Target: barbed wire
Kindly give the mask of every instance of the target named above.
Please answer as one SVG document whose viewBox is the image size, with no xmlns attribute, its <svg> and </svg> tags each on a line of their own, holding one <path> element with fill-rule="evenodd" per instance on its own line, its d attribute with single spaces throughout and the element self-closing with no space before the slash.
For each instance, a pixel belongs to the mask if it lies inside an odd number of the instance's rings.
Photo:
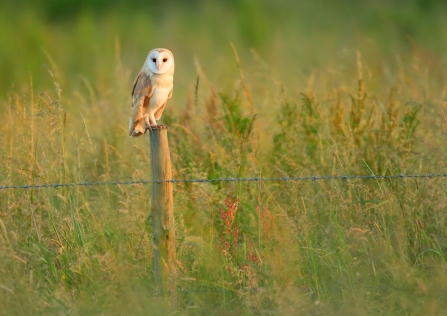
<svg viewBox="0 0 447 316">
<path fill-rule="evenodd" d="M 147 180 L 121 181 L 91 182 L 86 181 L 75 183 L 48 183 L 36 184 L 10 185 L 0 186 L 0 190 L 13 189 L 51 188 L 68 187 L 80 187 L 110 185 L 129 185 L 155 183 L 207 183 L 230 182 L 246 182 L 269 181 L 300 181 L 311 180 L 315 181 L 320 180 L 342 180 L 365 179 L 373 179 L 377 180 L 390 179 L 423 178 L 443 178 L 447 177 L 447 174 L 429 174 L 418 174 L 408 175 L 404 174 L 394 175 L 349 175 L 321 176 L 277 177 L 263 177 L 241 178 L 236 178 L 232 177 L 226 178 L 211 178 L 207 179 L 203 178 L 197 179 L 180 179 L 158 180 L 151 181 Z"/>
<path fill-rule="evenodd" d="M 50 188 L 69 187 L 90 186 L 113 185 L 119 185 L 142 184 L 146 184 L 152 182 L 145 180 L 138 180 L 134 181 L 119 181 L 97 182 L 89 182 L 87 181 L 75 183 L 54 183 L 32 184 L 16 185 L 4 186 L 0 186 L 0 190 L 5 189 L 20 189 L 43 188 Z"/>
</svg>

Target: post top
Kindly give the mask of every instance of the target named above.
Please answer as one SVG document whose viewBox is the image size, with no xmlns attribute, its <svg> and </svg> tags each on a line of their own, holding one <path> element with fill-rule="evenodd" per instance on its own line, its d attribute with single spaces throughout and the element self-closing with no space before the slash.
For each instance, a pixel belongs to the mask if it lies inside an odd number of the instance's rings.
<svg viewBox="0 0 447 316">
<path fill-rule="evenodd" d="M 146 130 L 149 130 L 149 132 L 153 130 L 155 130 L 168 129 L 168 126 L 162 125 L 158 125 L 154 126 L 151 126 L 150 130 L 149 128 Z"/>
</svg>

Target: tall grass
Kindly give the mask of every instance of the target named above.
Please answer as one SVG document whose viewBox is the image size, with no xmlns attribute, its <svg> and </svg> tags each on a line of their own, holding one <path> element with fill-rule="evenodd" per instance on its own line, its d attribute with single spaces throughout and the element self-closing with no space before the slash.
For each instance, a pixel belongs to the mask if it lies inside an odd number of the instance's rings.
<svg viewBox="0 0 447 316">
<path fill-rule="evenodd" d="M 169 139 L 175 178 L 202 178 L 313 175 L 445 173 L 446 156 L 445 83 L 445 58 L 437 53 L 443 40 L 424 39 L 424 34 L 445 34 L 445 28 L 432 32 L 434 26 L 443 25 L 434 11 L 422 13 L 410 5 L 400 11 L 390 7 L 369 5 L 357 18 L 342 1 L 332 17 L 333 7 L 323 2 L 295 5 L 286 1 L 276 8 L 285 21 L 269 16 L 267 9 L 249 1 L 233 4 L 197 5 L 195 10 L 183 12 L 176 6 L 164 12 L 164 21 L 147 19 L 145 15 L 111 11 L 101 16 L 82 11 L 70 21 L 49 23 L 35 10 L 2 14 L 2 35 L 8 45 L 1 45 L 2 66 L 0 108 L 4 121 L 0 129 L 0 185 L 150 179 L 147 138 L 129 139 L 126 132 L 130 85 L 147 51 L 154 46 L 172 47 L 176 58 L 175 92 L 160 122 L 170 126 Z M 174 299 L 156 296 L 153 277 L 151 231 L 147 223 L 150 187 L 142 185 L 128 185 L 11 190 L 0 190 L 0 312 L 9 315 L 51 314 L 222 315 L 441 315 L 446 308 L 446 185 L 444 179 L 403 179 L 395 180 L 333 180 L 323 181 L 192 184 L 176 184 L 174 190 L 178 263 L 178 291 Z M 308 12 L 328 17 L 329 28 L 311 22 Z M 149 33 L 143 40 L 138 30 L 148 30 L 158 23 L 162 34 Z M 422 21 L 408 38 L 401 34 L 405 25 L 413 29 L 412 21 Z M 359 34 L 341 36 L 361 19 Z M 380 34 L 379 29 L 393 25 L 390 33 Z M 219 20 L 227 28 L 208 27 Z M 16 18 L 20 22 L 15 30 L 10 27 Z M 291 14 L 301 7 L 298 20 Z M 391 17 L 379 22 L 375 20 L 387 15 Z M 245 11 L 248 21 L 241 21 Z"/>
</svg>

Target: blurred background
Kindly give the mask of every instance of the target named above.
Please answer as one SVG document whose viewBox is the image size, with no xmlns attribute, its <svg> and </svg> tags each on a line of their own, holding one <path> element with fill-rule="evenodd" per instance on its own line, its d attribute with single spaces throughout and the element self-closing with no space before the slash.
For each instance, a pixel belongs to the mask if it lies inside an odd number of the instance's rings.
<svg viewBox="0 0 447 316">
<path fill-rule="evenodd" d="M 186 91 L 195 85 L 198 63 L 212 82 L 231 85 L 238 74 L 230 43 L 234 44 L 241 58 L 242 66 L 250 70 L 268 67 L 285 85 L 295 89 L 300 77 L 305 76 L 315 67 L 334 65 L 336 70 L 354 60 L 356 50 L 360 50 L 367 60 L 394 63 L 396 54 L 403 58 L 412 57 L 412 44 L 421 47 L 435 61 L 443 60 L 447 39 L 445 35 L 447 2 L 439 0 L 395 0 L 359 1 L 337 0 L 296 1 L 288 0 L 267 1 L 247 0 L 215 1 L 175 1 L 57 0 L 22 0 L 18 1 L 2 1 L 0 5 L 0 98 L 4 99 L 11 88 L 20 90 L 32 78 L 36 91 L 47 88 L 51 79 L 47 70 L 51 70 L 65 93 L 84 88 L 86 84 L 95 92 L 104 91 L 104 85 L 128 91 L 132 80 L 139 70 L 148 51 L 155 47 L 165 47 L 173 50 L 176 60 L 176 103 L 184 99 Z M 124 66 L 124 73 L 117 74 L 119 64 Z"/>
</svg>

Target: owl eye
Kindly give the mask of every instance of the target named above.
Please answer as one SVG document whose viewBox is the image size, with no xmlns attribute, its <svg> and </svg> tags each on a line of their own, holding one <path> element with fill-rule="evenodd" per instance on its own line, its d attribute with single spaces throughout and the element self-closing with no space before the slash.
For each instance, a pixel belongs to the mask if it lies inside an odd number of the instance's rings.
<svg viewBox="0 0 447 316">
<path fill-rule="evenodd" d="M 155 64 L 156 60 L 155 57 L 154 59 L 153 57 L 152 60 Z"/>
<path fill-rule="evenodd" d="M 166 62 L 167 60 L 167 58 L 165 58 L 164 57 L 163 62 Z"/>
</svg>

